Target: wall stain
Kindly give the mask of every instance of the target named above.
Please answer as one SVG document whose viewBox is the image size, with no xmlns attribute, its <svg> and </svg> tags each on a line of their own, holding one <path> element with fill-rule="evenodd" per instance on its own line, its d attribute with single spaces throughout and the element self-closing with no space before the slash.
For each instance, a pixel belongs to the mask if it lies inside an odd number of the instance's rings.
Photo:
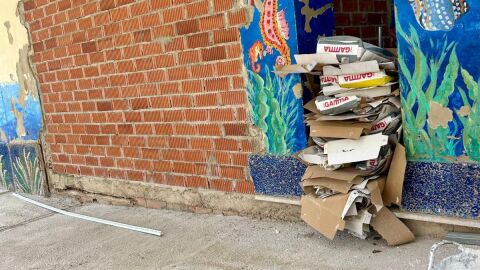
<svg viewBox="0 0 480 270">
<path fill-rule="evenodd" d="M 318 9 L 312 9 L 310 6 L 310 0 L 300 0 L 300 2 L 304 3 L 304 7 L 301 8 L 301 14 L 305 16 L 305 24 L 304 29 L 306 33 L 311 33 L 312 31 L 310 23 L 312 19 L 315 19 L 323 14 L 328 10 L 333 8 L 333 4 L 329 3 Z"/>
<path fill-rule="evenodd" d="M 12 35 L 10 31 L 11 25 L 9 21 L 8 20 L 4 22 L 4 26 L 5 26 L 7 32 L 8 38 L 10 44 L 13 44 L 14 40 Z"/>
</svg>

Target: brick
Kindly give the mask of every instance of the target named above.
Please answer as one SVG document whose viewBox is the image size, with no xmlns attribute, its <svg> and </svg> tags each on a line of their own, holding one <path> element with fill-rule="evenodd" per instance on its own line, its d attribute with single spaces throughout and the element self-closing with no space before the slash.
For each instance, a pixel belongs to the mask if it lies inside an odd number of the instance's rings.
<svg viewBox="0 0 480 270">
<path fill-rule="evenodd" d="M 176 80 L 183 80 L 188 78 L 189 77 L 189 73 L 187 68 L 185 67 L 180 67 L 172 69 L 171 69 L 167 72 L 169 80 L 175 81 Z"/>
<path fill-rule="evenodd" d="M 184 50 L 185 46 L 185 38 L 182 36 L 181 36 L 171 40 L 170 42 L 165 45 L 165 51 L 168 52 L 175 51 L 179 51 Z"/>
<path fill-rule="evenodd" d="M 160 17 L 158 13 L 152 13 L 154 14 L 150 14 L 143 16 L 141 19 L 143 29 L 144 28 L 149 28 L 154 27 L 161 24 Z"/>
<path fill-rule="evenodd" d="M 223 29 L 217 30 L 213 32 L 214 38 L 214 42 L 218 44 L 221 43 L 237 42 L 240 40 L 240 36 L 239 32 L 237 28 L 231 28 L 229 29 Z"/>
<path fill-rule="evenodd" d="M 228 78 L 216 78 L 212 79 L 206 80 L 205 87 L 206 85 L 205 90 L 208 91 L 224 91 L 228 89 L 229 89 L 229 85 Z"/>
<path fill-rule="evenodd" d="M 203 1 L 191 4 L 186 6 L 187 16 L 188 18 L 192 18 L 201 16 L 206 15 L 209 13 L 209 5 L 208 0 L 203 0 Z"/>
<path fill-rule="evenodd" d="M 217 72 L 219 76 L 223 76 L 230 75 L 240 74 L 242 69 L 243 65 L 240 60 L 235 60 L 233 61 L 232 61 L 217 63 Z"/>
<path fill-rule="evenodd" d="M 217 14 L 219 15 L 215 15 L 206 17 L 199 19 L 200 26 L 200 30 L 203 31 L 207 31 L 216 29 L 225 28 L 225 23 L 223 14 Z"/>
<path fill-rule="evenodd" d="M 187 187 L 196 188 L 207 188 L 209 187 L 209 183 L 207 178 L 203 177 L 194 176 L 192 177 L 188 177 L 185 179 L 185 183 Z"/>
<path fill-rule="evenodd" d="M 222 102 L 222 104 L 229 105 L 241 105 L 246 104 L 247 100 L 246 93 L 243 91 L 232 91 L 230 92 L 224 92 L 220 95 Z"/>
<path fill-rule="evenodd" d="M 124 7 L 116 9 L 110 11 L 110 16 L 112 21 L 117 21 L 126 20 L 130 18 L 129 8 L 127 7 Z"/>
<path fill-rule="evenodd" d="M 228 13 L 228 20 L 229 26 L 233 26 L 246 25 L 249 21 L 249 12 L 248 8 L 243 8 L 239 10 L 231 13 Z"/>
<path fill-rule="evenodd" d="M 213 144 L 214 145 L 212 140 L 205 138 L 192 138 L 190 142 L 191 144 L 191 149 L 195 149 L 210 150 L 213 148 Z"/>
<path fill-rule="evenodd" d="M 162 9 L 164 9 L 172 6 L 172 0 L 149 0 L 151 6 L 153 10 Z"/>
<path fill-rule="evenodd" d="M 184 15 L 184 8 L 185 7 L 181 6 L 179 7 L 178 7 L 166 10 L 163 11 L 163 17 L 164 23 L 168 23 L 172 22 L 179 21 L 185 18 Z"/>
<path fill-rule="evenodd" d="M 247 124 L 239 124 L 241 123 L 235 124 L 231 124 L 229 123 L 224 125 L 224 132 L 225 136 L 244 136 L 248 135 L 248 128 Z"/>
<path fill-rule="evenodd" d="M 187 37 L 187 44 L 188 48 L 194 48 L 205 47 L 209 45 L 210 44 L 209 40 L 208 33 L 202 33 L 193 35 Z"/>
<path fill-rule="evenodd" d="M 182 35 L 198 32 L 200 29 L 200 25 L 198 20 L 187 20 L 189 21 L 184 21 L 176 23 L 176 26 L 177 34 Z"/>
<path fill-rule="evenodd" d="M 185 107 L 189 108 L 193 107 L 193 102 L 191 97 L 187 95 L 184 95 L 180 96 L 172 96 L 170 99 L 171 107 L 177 108 L 180 107 Z"/>
<path fill-rule="evenodd" d="M 221 46 L 219 47 L 215 47 L 206 49 L 202 49 L 202 60 L 205 61 L 210 61 L 226 59 L 227 58 L 227 54 L 225 48 L 226 47 Z"/>
<path fill-rule="evenodd" d="M 115 6 L 115 0 L 100 0 L 100 10 L 104 11 L 105 10 L 113 9 Z"/>
<path fill-rule="evenodd" d="M 253 194 L 255 193 L 254 186 L 252 181 L 237 181 L 236 184 L 235 191 L 240 193 L 249 194 Z"/>
<path fill-rule="evenodd" d="M 244 180 L 245 178 L 245 172 L 243 167 L 235 167 L 231 166 L 227 167 L 221 166 L 220 169 L 220 176 L 226 178 L 231 179 L 235 179 Z"/>
<path fill-rule="evenodd" d="M 202 95 L 199 95 L 195 96 L 195 102 L 196 106 L 201 107 L 205 107 L 219 105 L 218 98 L 216 94 L 206 94 Z"/>
<path fill-rule="evenodd" d="M 140 42 L 150 42 L 152 39 L 151 35 L 151 31 L 148 29 L 149 30 L 145 30 L 137 31 L 133 33 L 135 42 L 139 43 Z"/>
<path fill-rule="evenodd" d="M 171 171 L 173 166 L 171 162 L 169 161 L 154 161 L 153 164 L 153 170 L 157 172 L 169 172 Z"/>
<path fill-rule="evenodd" d="M 184 187 L 185 185 L 185 178 L 184 176 L 172 175 L 166 175 L 165 181 L 167 185 L 180 186 Z"/>
<path fill-rule="evenodd" d="M 216 12 L 220 12 L 225 11 L 232 8 L 234 5 L 234 1 L 228 0 L 213 0 L 214 11 Z"/>
<path fill-rule="evenodd" d="M 180 52 L 178 53 L 179 63 L 181 65 L 187 64 L 196 63 L 200 62 L 200 51 L 196 50 L 192 50 L 194 51 L 186 51 Z"/>
<path fill-rule="evenodd" d="M 173 172 L 187 174 L 193 174 L 194 172 L 194 165 L 191 163 L 178 162 L 174 162 L 173 165 Z"/>
<path fill-rule="evenodd" d="M 170 67 L 175 65 L 175 58 L 173 54 L 163 54 L 165 55 L 161 55 L 154 57 L 155 67 L 160 68 Z"/>
<path fill-rule="evenodd" d="M 135 181 L 145 181 L 146 176 L 144 172 L 136 171 L 127 171 L 127 179 Z"/>
<path fill-rule="evenodd" d="M 36 8 L 36 5 L 34 1 L 32 0 L 28 0 L 30 1 L 25 1 L 23 4 L 25 12 L 26 11 L 28 11 Z"/>
</svg>

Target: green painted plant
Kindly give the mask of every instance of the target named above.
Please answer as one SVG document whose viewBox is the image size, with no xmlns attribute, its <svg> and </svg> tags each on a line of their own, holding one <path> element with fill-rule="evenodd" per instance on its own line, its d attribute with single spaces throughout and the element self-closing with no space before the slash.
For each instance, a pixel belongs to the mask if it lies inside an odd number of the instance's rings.
<svg viewBox="0 0 480 270">
<path fill-rule="evenodd" d="M 2 186 L 6 188 L 9 186 L 7 180 L 7 169 L 6 171 L 3 167 L 3 155 L 0 155 L 0 186 Z"/>
<path fill-rule="evenodd" d="M 480 133 L 479 82 L 476 82 L 468 72 L 460 67 L 456 51 L 456 42 L 447 42 L 445 38 L 443 43 L 439 44 L 431 40 L 426 48 L 425 41 L 422 45 L 417 31 L 411 24 L 407 32 L 397 21 L 397 31 L 403 42 L 399 42 L 399 50 L 402 55 L 399 59 L 399 64 L 401 71 L 402 101 L 404 128 L 404 140 L 409 158 L 414 159 L 423 159 L 435 161 L 451 161 L 458 158 L 458 148 L 463 145 L 464 151 L 471 160 L 480 161 L 480 155 Z M 455 91 L 459 92 L 462 98 L 464 108 L 461 113 L 457 111 L 453 112 L 449 107 L 450 98 Z M 472 106 L 461 86 L 460 73 L 469 91 L 470 99 L 475 101 Z M 439 123 L 433 123 L 436 113 L 443 113 Z M 463 126 L 463 138 L 454 136 L 460 134 Z M 465 111 L 471 112 L 465 116 Z M 452 117 L 454 112 L 457 117 Z M 432 52 L 431 55 L 424 52 Z M 435 106 L 434 111 L 431 106 Z"/>
<path fill-rule="evenodd" d="M 43 194 L 43 182 L 41 170 L 38 162 L 38 158 L 31 156 L 31 152 L 27 152 L 26 149 L 23 149 L 23 155 L 17 156 L 14 161 L 13 166 L 15 176 L 14 180 L 15 182 L 15 186 L 17 190 L 25 193 Z"/>
<path fill-rule="evenodd" d="M 302 108 L 292 93 L 293 81 L 293 76 L 289 76 L 285 78 L 278 77 L 270 72 L 266 66 L 265 76 L 265 80 L 258 74 L 249 70 L 249 83 L 247 87 L 251 116 L 253 122 L 262 132 L 265 139 L 265 147 L 269 154 L 286 155 L 298 150 L 297 128 L 299 115 L 302 115 Z"/>
<path fill-rule="evenodd" d="M 470 99 L 474 101 L 470 105 L 463 89 L 462 98 L 464 102 L 465 110 L 469 112 L 468 117 L 464 117 L 464 113 L 459 113 L 457 110 L 457 114 L 461 120 L 464 126 L 463 135 L 463 142 L 465 150 L 469 158 L 475 161 L 480 161 L 480 90 L 479 92 L 480 84 L 480 79 L 477 81 L 475 81 L 468 71 L 462 68 L 461 73 L 465 84 L 467 88 Z"/>
</svg>

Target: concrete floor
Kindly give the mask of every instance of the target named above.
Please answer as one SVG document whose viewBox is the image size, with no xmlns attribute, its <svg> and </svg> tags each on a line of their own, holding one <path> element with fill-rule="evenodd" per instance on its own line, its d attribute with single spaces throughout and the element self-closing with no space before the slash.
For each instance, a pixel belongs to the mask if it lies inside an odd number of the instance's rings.
<svg viewBox="0 0 480 270">
<path fill-rule="evenodd" d="M 0 256 L 2 269 L 265 269 L 427 269 L 429 248 L 439 240 L 431 238 L 419 238 L 414 243 L 399 247 L 388 247 L 383 240 L 370 239 L 363 241 L 344 233 L 339 234 L 333 242 L 327 240 L 303 223 L 289 223 L 277 221 L 252 219 L 244 217 L 197 214 L 164 210 L 124 207 L 95 204 L 80 205 L 75 201 L 63 198 L 50 199 L 30 197 L 56 207 L 65 208 L 73 212 L 130 224 L 161 230 L 165 235 L 158 237 L 76 219 L 51 212 L 22 201 L 8 193 L 0 193 Z"/>
</svg>

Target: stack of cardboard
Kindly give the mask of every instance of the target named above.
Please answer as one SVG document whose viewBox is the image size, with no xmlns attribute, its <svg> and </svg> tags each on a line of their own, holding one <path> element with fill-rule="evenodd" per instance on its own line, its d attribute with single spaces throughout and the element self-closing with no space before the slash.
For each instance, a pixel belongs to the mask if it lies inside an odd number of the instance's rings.
<svg viewBox="0 0 480 270">
<path fill-rule="evenodd" d="M 328 238 L 332 240 L 338 230 L 345 230 L 358 237 L 364 239 L 368 236 L 371 226 L 392 245 L 407 243 L 414 239 L 413 233 L 385 206 L 392 204 L 400 205 L 405 165 L 405 155 L 403 146 L 399 143 L 401 134 L 401 116 L 395 60 L 394 55 L 388 51 L 363 42 L 359 38 L 349 37 L 329 37 L 319 39 L 316 54 L 296 55 L 297 64 L 284 67 L 276 72 L 280 74 L 304 73 L 319 79 L 319 89 L 313 92 L 317 95 L 304 106 L 310 112 L 305 115 L 306 124 L 310 127 L 310 146 L 297 154 L 298 158 L 309 165 L 302 179 L 302 184 L 305 194 L 302 198 L 302 219 Z"/>
</svg>

